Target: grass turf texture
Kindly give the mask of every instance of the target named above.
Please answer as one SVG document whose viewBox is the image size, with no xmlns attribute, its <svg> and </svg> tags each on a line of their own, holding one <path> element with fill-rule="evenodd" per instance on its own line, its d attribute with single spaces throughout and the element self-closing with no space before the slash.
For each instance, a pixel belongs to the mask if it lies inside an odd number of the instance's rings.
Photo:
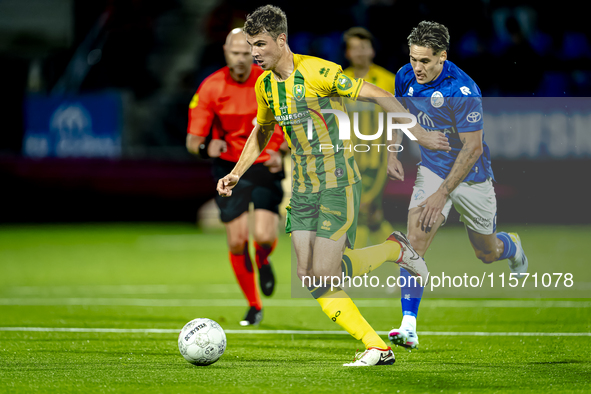
<svg viewBox="0 0 591 394">
<path fill-rule="evenodd" d="M 179 354 L 174 333 L 15 332 L 0 331 L 0 392 L 179 392 L 190 391 L 249 392 L 427 392 L 590 391 L 591 345 L 590 337 L 498 337 L 421 335 L 421 331 L 540 332 L 591 332 L 591 310 L 589 300 L 558 301 L 554 304 L 535 301 L 424 299 L 420 312 L 420 349 L 411 353 L 395 347 L 397 362 L 391 367 L 348 369 L 342 367 L 362 344 L 345 335 L 228 334 L 228 348 L 219 362 L 207 367 L 190 366 Z M 209 317 L 219 322 L 226 330 L 237 330 L 246 307 L 227 261 L 224 233 L 204 232 L 184 224 L 7 226 L 0 227 L 0 327 L 157 328 L 178 330 L 194 317 Z M 339 330 L 311 299 L 290 299 L 289 239 L 283 235 L 273 258 L 279 286 L 274 297 L 265 300 L 265 316 L 260 330 Z M 586 260 L 585 245 L 591 234 L 591 227 L 510 226 L 521 234 L 532 266 L 579 264 Z M 477 274 L 485 267 L 474 258 L 463 227 L 442 228 L 430 251 L 430 266 L 463 266 Z M 359 300 L 360 310 L 376 330 L 387 331 L 400 322 L 400 307 L 398 299 Z M 507 270 L 504 262 L 494 269 Z"/>
</svg>

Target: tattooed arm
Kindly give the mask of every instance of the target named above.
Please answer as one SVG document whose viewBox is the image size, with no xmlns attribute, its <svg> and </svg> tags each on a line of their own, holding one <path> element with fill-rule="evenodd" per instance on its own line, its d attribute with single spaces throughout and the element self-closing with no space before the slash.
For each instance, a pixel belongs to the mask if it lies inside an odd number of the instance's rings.
<svg viewBox="0 0 591 394">
<path fill-rule="evenodd" d="M 457 157 L 449 174 L 436 192 L 424 201 L 420 206 L 424 207 L 419 218 L 422 230 L 432 227 L 441 213 L 449 195 L 464 179 L 468 174 L 470 170 L 483 152 L 483 147 L 482 143 L 483 133 L 482 129 L 477 131 L 460 133 L 460 138 L 463 146 Z"/>
</svg>

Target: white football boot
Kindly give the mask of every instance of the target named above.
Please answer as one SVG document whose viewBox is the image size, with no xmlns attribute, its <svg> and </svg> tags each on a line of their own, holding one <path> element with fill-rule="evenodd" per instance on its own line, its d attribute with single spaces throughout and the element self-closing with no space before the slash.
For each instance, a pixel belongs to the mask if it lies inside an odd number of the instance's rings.
<svg viewBox="0 0 591 394">
<path fill-rule="evenodd" d="M 418 335 L 415 330 L 408 326 L 404 326 L 399 328 L 391 330 L 389 333 L 388 337 L 390 341 L 393 345 L 397 345 L 406 348 L 410 351 L 413 349 L 418 349 L 419 345 Z"/>
<path fill-rule="evenodd" d="M 343 364 L 343 366 L 352 367 L 364 366 L 387 365 L 391 365 L 395 363 L 395 357 L 390 347 L 386 349 L 380 349 L 375 347 L 367 349 L 363 352 L 356 353 L 354 362 L 350 363 Z"/>
<path fill-rule="evenodd" d="M 508 233 L 508 234 L 516 245 L 516 252 L 514 257 L 508 259 L 508 264 L 510 269 L 512 273 L 516 273 L 517 278 L 522 278 L 528 269 L 528 260 L 524 252 L 519 235 L 516 233 Z"/>
<path fill-rule="evenodd" d="M 415 251 L 407 237 L 401 231 L 394 231 L 388 238 L 387 240 L 397 242 L 402 246 L 402 256 L 395 262 L 401 267 L 405 269 L 413 276 L 418 277 L 417 282 L 424 287 L 427 285 L 429 277 L 429 272 L 426 263 L 422 257 Z"/>
<path fill-rule="evenodd" d="M 410 351 L 413 349 L 417 349 L 419 344 L 418 336 L 416 330 L 416 318 L 411 315 L 405 315 L 399 328 L 391 330 L 388 336 L 389 339 L 392 344 L 406 348 Z"/>
</svg>

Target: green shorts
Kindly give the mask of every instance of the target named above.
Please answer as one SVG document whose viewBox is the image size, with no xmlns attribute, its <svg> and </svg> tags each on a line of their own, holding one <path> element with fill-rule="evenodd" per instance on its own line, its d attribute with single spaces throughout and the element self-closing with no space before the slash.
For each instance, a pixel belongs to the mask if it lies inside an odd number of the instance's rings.
<svg viewBox="0 0 591 394">
<path fill-rule="evenodd" d="M 361 191 L 361 181 L 345 187 L 327 189 L 317 193 L 301 193 L 293 192 L 287 212 L 286 225 L 286 234 L 295 231 L 315 231 L 317 237 L 328 238 L 336 241 L 346 234 L 349 245 L 354 246 Z"/>
</svg>

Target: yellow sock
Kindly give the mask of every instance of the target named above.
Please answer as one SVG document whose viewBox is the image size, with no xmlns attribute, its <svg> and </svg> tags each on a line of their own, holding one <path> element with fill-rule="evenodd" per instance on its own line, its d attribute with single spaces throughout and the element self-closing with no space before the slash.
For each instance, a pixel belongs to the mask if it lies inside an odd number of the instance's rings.
<svg viewBox="0 0 591 394">
<path fill-rule="evenodd" d="M 385 349 L 388 347 L 375 331 L 363 317 L 354 303 L 343 290 L 339 289 L 332 292 L 329 292 L 317 299 L 323 311 L 330 319 L 338 324 L 356 339 L 362 341 L 366 348 L 375 347 Z"/>
<path fill-rule="evenodd" d="M 373 271 L 387 261 L 395 261 L 399 258 L 400 252 L 400 246 L 397 242 L 391 241 L 387 241 L 380 244 L 361 249 L 346 249 L 341 262 L 343 273 L 347 276 L 353 277 L 362 275 Z"/>
</svg>

